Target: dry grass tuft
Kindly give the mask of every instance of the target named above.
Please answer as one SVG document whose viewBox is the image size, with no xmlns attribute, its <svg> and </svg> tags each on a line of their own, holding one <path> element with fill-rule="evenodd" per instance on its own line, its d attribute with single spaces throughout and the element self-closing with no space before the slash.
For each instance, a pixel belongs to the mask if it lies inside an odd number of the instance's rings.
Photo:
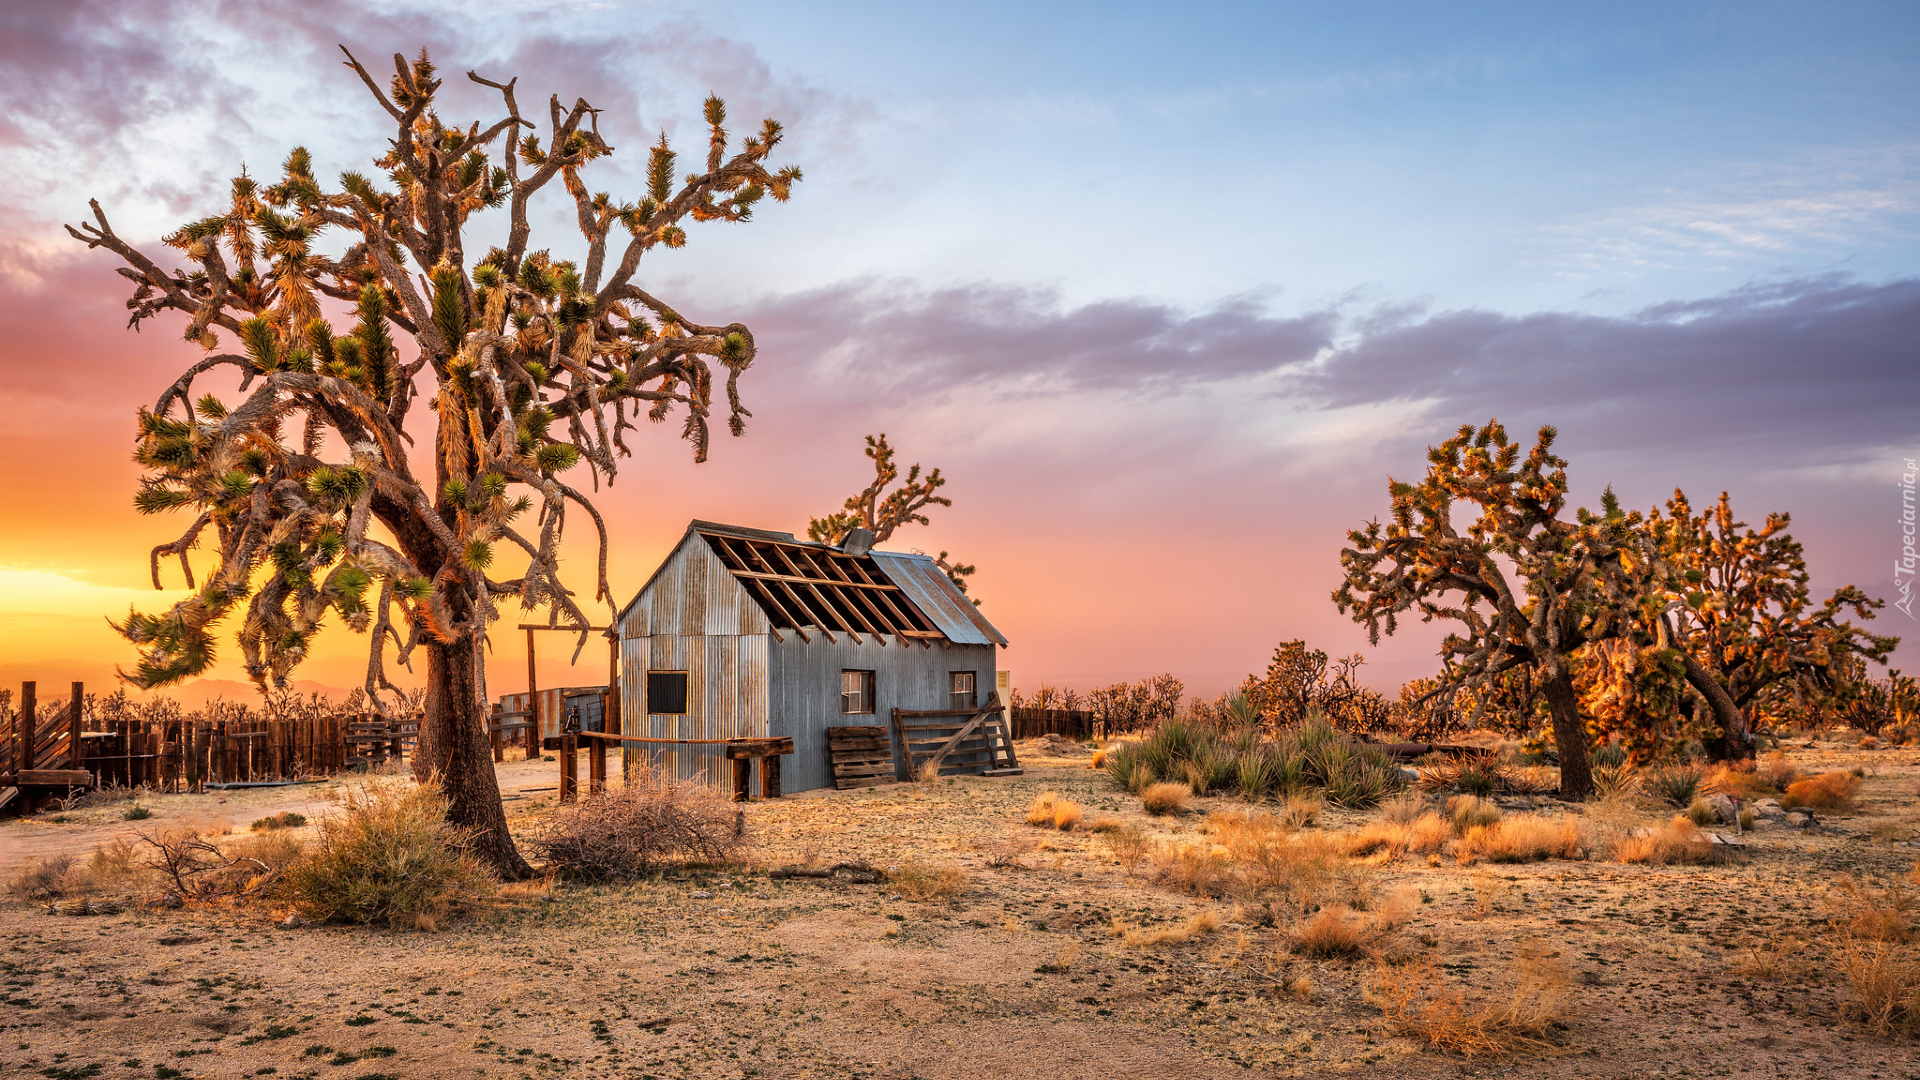
<svg viewBox="0 0 1920 1080">
<path fill-rule="evenodd" d="M 967 878 L 961 870 L 949 864 L 908 860 L 892 870 L 887 877 L 889 884 L 903 897 L 912 901 L 947 900 L 959 893 L 967 884 Z"/>
<path fill-rule="evenodd" d="M 1349 853 L 1356 856 L 1383 853 L 1396 858 L 1404 854 L 1427 854 L 1441 851 L 1453 837 L 1453 828 L 1450 822 L 1439 814 L 1430 810 L 1405 823 L 1385 821 L 1370 823 L 1352 836 Z"/>
<path fill-rule="evenodd" d="M 1753 761 L 1737 761 L 1715 765 L 1707 771 L 1702 782 L 1702 790 L 1711 793 L 1721 793 L 1738 799 L 1749 799 L 1771 795 L 1777 790 L 1758 771 Z"/>
<path fill-rule="evenodd" d="M 1712 824 L 1717 821 L 1718 816 L 1713 804 L 1703 798 L 1696 798 L 1687 808 L 1684 815 L 1692 824 L 1702 827 Z"/>
<path fill-rule="evenodd" d="M 1502 816 L 1500 808 L 1491 801 L 1474 795 L 1456 795 L 1447 800 L 1446 811 L 1456 830 L 1463 835 L 1472 828 L 1490 826 L 1498 822 Z"/>
<path fill-rule="evenodd" d="M 1855 940 L 1905 944 L 1914 940 L 1913 914 L 1917 906 L 1916 895 L 1897 883 L 1876 887 L 1844 875 L 1835 881 L 1835 891 L 1827 897 L 1829 922 L 1837 933 Z"/>
<path fill-rule="evenodd" d="M 1055 805 L 1052 825 L 1060 831 L 1070 831 L 1080 824 L 1082 820 L 1082 807 L 1076 802 L 1063 800 Z"/>
<path fill-rule="evenodd" d="M 401 928 L 435 929 L 441 920 L 491 896 L 497 885 L 482 865 L 461 849 L 468 835 L 445 820 L 445 800 L 436 786 L 384 783 L 344 793 L 339 799 L 340 813 L 319 820 L 310 851 L 289 869 L 285 883 L 300 913 L 315 920 L 387 925 Z"/>
<path fill-rule="evenodd" d="M 1324 803 L 1319 797 L 1310 795 L 1293 795 L 1286 798 L 1282 814 L 1284 822 L 1291 828 L 1305 828 L 1315 824 L 1324 808 Z"/>
<path fill-rule="evenodd" d="M 1551 859 L 1577 859 L 1584 853 L 1587 843 L 1580 822 L 1572 816 L 1552 818 L 1535 815 L 1521 815 L 1502 819 L 1491 825 L 1470 827 L 1459 841 L 1457 855 L 1462 864 L 1480 859 L 1496 863 L 1513 863 Z"/>
<path fill-rule="evenodd" d="M 1330 904 L 1299 923 L 1291 934 L 1290 945 L 1295 952 L 1322 957 L 1353 957 L 1365 952 L 1380 935 L 1374 919 L 1364 913 L 1356 912 L 1344 905 Z"/>
<path fill-rule="evenodd" d="M 546 861 L 550 872 L 592 880 L 621 880 L 644 876 L 671 862 L 719 864 L 734 860 L 747 845 L 743 816 L 726 798 L 703 785 L 678 782 L 663 774 L 637 775 L 621 789 L 585 799 L 555 816 L 547 834 L 529 844 Z"/>
<path fill-rule="evenodd" d="M 1627 836 L 1615 845 L 1614 854 L 1619 862 L 1665 865 L 1710 863 L 1714 857 L 1713 845 L 1709 837 L 1683 816 L 1676 816 L 1664 826 L 1647 831 L 1646 836 Z"/>
<path fill-rule="evenodd" d="M 1086 832 L 1101 833 L 1109 833 L 1116 832 L 1126 827 L 1123 819 L 1111 816 L 1104 816 L 1088 821 L 1084 828 Z"/>
<path fill-rule="evenodd" d="M 1059 799 L 1059 793 L 1052 791 L 1046 791 L 1035 797 L 1028 807 L 1026 821 L 1028 825 L 1038 827 L 1052 827 L 1055 807 Z"/>
<path fill-rule="evenodd" d="M 1570 980 L 1565 962 L 1557 955 L 1529 947 L 1517 954 L 1513 989 L 1505 1002 L 1471 1002 L 1462 990 L 1447 984 L 1440 969 L 1428 958 L 1401 965 L 1379 962 L 1367 998 L 1398 1032 L 1418 1039 L 1435 1049 L 1470 1056 L 1500 1055 L 1552 1046 L 1545 1036 L 1559 1024 L 1570 998 Z"/>
<path fill-rule="evenodd" d="M 1752 978 L 1782 982 L 1799 982 L 1812 979 L 1817 973 L 1817 965 L 1808 958 L 1808 945 L 1805 940 L 1793 935 L 1776 935 L 1744 950 L 1732 968 L 1735 973 Z"/>
<path fill-rule="evenodd" d="M 1163 883 L 1178 890 L 1206 897 L 1225 896 L 1233 882 L 1232 868 L 1224 852 L 1209 845 L 1193 844 L 1178 844 L 1162 848 L 1156 856 L 1157 877 Z"/>
<path fill-rule="evenodd" d="M 1877 1035 L 1886 1036 L 1920 1034 L 1920 963 L 1909 949 L 1884 941 L 1863 942 L 1844 938 L 1835 950 L 1835 961 L 1845 979 L 1849 993 L 1844 1009 L 1848 1016 L 1863 1023 Z"/>
<path fill-rule="evenodd" d="M 1431 804 L 1417 792 L 1409 790 L 1394 796 L 1382 802 L 1379 807 L 1381 821 L 1392 825 L 1408 826 L 1431 811 Z"/>
<path fill-rule="evenodd" d="M 1776 750 L 1759 760 L 1756 767 L 1756 776 L 1776 791 L 1783 791 L 1802 776 L 1800 772 L 1788 762 L 1784 752 Z"/>
<path fill-rule="evenodd" d="M 1147 857 L 1149 846 L 1146 836 L 1141 831 L 1128 827 L 1121 827 L 1106 834 L 1106 842 L 1110 850 L 1130 881 L 1139 864 Z"/>
<path fill-rule="evenodd" d="M 1143 808 L 1149 813 L 1157 815 L 1185 812 L 1192 789 L 1188 783 L 1172 783 L 1164 782 L 1150 785 L 1142 793 Z"/>
<path fill-rule="evenodd" d="M 1803 808 L 1830 810 L 1850 810 L 1861 783 L 1859 776 L 1843 771 L 1833 771 L 1789 784 L 1780 805 L 1787 809 Z"/>
</svg>

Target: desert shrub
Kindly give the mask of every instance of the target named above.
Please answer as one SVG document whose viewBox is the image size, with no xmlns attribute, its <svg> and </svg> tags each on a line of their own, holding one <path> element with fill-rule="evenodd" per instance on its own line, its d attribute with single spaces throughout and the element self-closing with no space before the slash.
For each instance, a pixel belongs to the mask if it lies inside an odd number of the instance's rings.
<svg viewBox="0 0 1920 1080">
<path fill-rule="evenodd" d="M 1185 811 L 1192 788 L 1184 783 L 1163 783 L 1152 784 L 1141 792 L 1144 809 L 1151 814 L 1160 815 Z"/>
<path fill-rule="evenodd" d="M 1651 796 L 1666 800 L 1679 807 L 1689 806 L 1698 796 L 1706 772 L 1697 765 L 1689 762 L 1674 762 L 1650 770 L 1643 776 L 1642 785 Z"/>
<path fill-rule="evenodd" d="M 1403 792 L 1389 799 L 1383 801 L 1379 806 L 1381 821 L 1399 825 L 1408 825 L 1429 811 L 1431 806 L 1426 799 L 1413 792 Z"/>
<path fill-rule="evenodd" d="M 439 921 L 491 895 L 496 885 L 481 863 L 461 850 L 466 834 L 445 820 L 445 800 L 436 786 L 386 783 L 344 793 L 339 800 L 340 813 L 320 818 L 308 851 L 286 874 L 287 889 L 300 913 L 315 920 L 370 924 L 383 923 L 396 928 L 434 929 Z M 577 811 L 574 822 L 607 800 L 596 800 Z"/>
<path fill-rule="evenodd" d="M 1141 740 L 1112 749 L 1102 761 L 1116 784 L 1137 795 L 1155 783 L 1184 782 L 1196 796 L 1232 790 L 1253 801 L 1289 794 L 1309 785 L 1324 788 L 1327 798 L 1342 805 L 1365 806 L 1402 787 L 1397 767 L 1381 749 L 1356 742 L 1314 712 L 1302 723 L 1263 742 L 1253 730 L 1224 734 L 1192 726 L 1179 719 L 1166 721 Z"/>
<path fill-rule="evenodd" d="M 1106 834 L 1106 844 L 1130 880 L 1137 866 L 1147 857 L 1149 846 L 1145 833 L 1129 827 L 1121 827 Z"/>
<path fill-rule="evenodd" d="M 1282 819 L 1290 828 L 1304 828 L 1315 824 L 1324 808 L 1322 801 L 1313 795 L 1302 794 L 1290 796 L 1285 801 L 1282 812 Z"/>
<path fill-rule="evenodd" d="M 1125 827 L 1124 821 L 1118 817 L 1108 816 L 1103 816 L 1087 822 L 1084 827 L 1084 831 L 1096 833 L 1108 833 L 1115 832 Z"/>
<path fill-rule="evenodd" d="M 1463 863 L 1479 859 L 1497 863 L 1513 863 L 1552 859 L 1576 859 L 1586 849 L 1586 839 L 1578 820 L 1570 816 L 1555 819 L 1533 815 L 1505 817 L 1491 825 L 1475 826 L 1466 830 L 1458 845 L 1458 856 Z"/>
<path fill-rule="evenodd" d="M 1296 926 L 1290 938 L 1291 949 L 1302 954 L 1323 957 L 1348 957 L 1360 954 L 1372 945 L 1379 935 L 1373 920 L 1363 913 L 1355 912 L 1343 905 L 1333 904 L 1322 908 Z"/>
<path fill-rule="evenodd" d="M 1426 957 L 1407 964 L 1378 963 L 1366 1000 L 1376 1006 L 1396 1032 L 1414 1037 L 1433 1048 L 1469 1056 L 1506 1054 L 1549 1046 L 1546 1036 L 1566 1010 L 1570 995 L 1570 980 L 1566 963 L 1560 957 L 1529 946 L 1516 955 L 1513 985 L 1506 1001 L 1475 1002 L 1446 981 L 1441 969 Z"/>
<path fill-rule="evenodd" d="M 148 819 L 153 816 L 150 808 L 134 803 L 122 812 L 123 820 L 135 821 Z"/>
<path fill-rule="evenodd" d="M 917 860 L 908 860 L 892 870 L 887 879 L 892 888 L 904 898 L 911 901 L 949 900 L 966 885 L 966 876 L 958 868 L 944 863 L 935 864 Z"/>
<path fill-rule="evenodd" d="M 1675 816 L 1666 825 L 1646 831 L 1646 835 L 1626 837 L 1615 845 L 1614 855 L 1620 862 L 1665 865 L 1708 863 L 1714 856 L 1712 840 L 1683 816 Z"/>
<path fill-rule="evenodd" d="M 1801 777 L 1799 771 L 1788 762 L 1783 751 L 1776 750 L 1759 760 L 1756 766 L 1756 774 L 1775 791 L 1784 791 L 1788 786 Z"/>
<path fill-rule="evenodd" d="M 1447 816 L 1462 835 L 1472 828 L 1490 826 L 1501 820 L 1502 812 L 1496 804 L 1479 796 L 1464 794 L 1449 798 L 1446 805 Z"/>
<path fill-rule="evenodd" d="M 1224 896 L 1233 883 L 1232 867 L 1225 856 L 1208 846 L 1193 844 L 1178 844 L 1161 848 L 1155 857 L 1157 879 L 1170 887 L 1199 896 L 1214 897 Z"/>
<path fill-rule="evenodd" d="M 1069 831 L 1079 825 L 1083 816 L 1080 804 L 1069 800 L 1063 800 L 1055 805 L 1052 824 L 1057 829 L 1064 831 Z"/>
<path fill-rule="evenodd" d="M 1917 905 L 1915 895 L 1898 883 L 1870 885 L 1844 875 L 1835 881 L 1835 888 L 1826 899 L 1829 921 L 1835 932 L 1851 939 L 1906 944 L 1914 938 L 1913 917 Z"/>
<path fill-rule="evenodd" d="M 1625 748 L 1615 741 L 1610 741 L 1592 749 L 1589 759 L 1590 764 L 1594 769 L 1625 766 L 1629 761 L 1629 755 Z"/>
<path fill-rule="evenodd" d="M 1850 810 L 1861 783 L 1859 776 L 1843 771 L 1834 771 L 1790 783 L 1780 803 L 1787 809 L 1801 808 L 1832 810 Z"/>
<path fill-rule="evenodd" d="M 1639 775 L 1630 765 L 1622 764 L 1596 766 L 1592 771 L 1592 775 L 1595 795 L 1602 800 L 1628 798 L 1639 788 Z"/>
<path fill-rule="evenodd" d="M 306 824 L 307 818 L 298 812 L 284 811 L 277 814 L 257 819 L 249 827 L 256 832 L 286 828 L 296 828 Z"/>
<path fill-rule="evenodd" d="M 1881 1036 L 1920 1034 L 1920 962 L 1911 951 L 1889 942 L 1843 939 L 1835 950 L 1835 961 L 1847 986 L 1848 995 L 1842 1007 L 1845 1013 Z"/>
<path fill-rule="evenodd" d="M 548 833 L 529 844 L 553 872 L 593 880 L 618 880 L 644 876 L 669 863 L 723 864 L 737 857 L 748 845 L 743 816 L 720 794 L 703 785 L 679 782 L 662 773 L 633 777 L 621 790 L 588 798 L 557 815 Z"/>
<path fill-rule="evenodd" d="M 1026 820 L 1028 825 L 1038 827 L 1051 827 L 1053 823 L 1055 807 L 1059 797 L 1057 792 L 1047 790 L 1034 798 L 1027 809 Z"/>
<path fill-rule="evenodd" d="M 1686 818 L 1695 825 L 1703 827 L 1715 823 L 1718 817 L 1717 813 L 1712 803 L 1703 798 L 1696 798 L 1687 808 L 1685 812 Z"/>
<path fill-rule="evenodd" d="M 15 899 L 31 902 L 41 902 L 67 895 L 76 887 L 69 879 L 76 862 L 71 855 L 58 854 L 29 861 L 15 871 L 8 883 L 8 894 Z"/>
<path fill-rule="evenodd" d="M 1274 793 L 1279 785 L 1279 772 L 1274 756 L 1261 750 L 1241 756 L 1237 765 L 1235 776 L 1236 785 L 1240 795 L 1251 802 L 1262 802 Z"/>
</svg>

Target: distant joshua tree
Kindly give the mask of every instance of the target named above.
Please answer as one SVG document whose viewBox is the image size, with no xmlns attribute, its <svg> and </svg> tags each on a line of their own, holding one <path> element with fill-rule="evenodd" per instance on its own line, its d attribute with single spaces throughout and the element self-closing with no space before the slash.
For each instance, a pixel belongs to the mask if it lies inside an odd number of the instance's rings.
<svg viewBox="0 0 1920 1080">
<path fill-rule="evenodd" d="M 1628 635 L 1651 595 L 1652 552 L 1639 514 L 1623 512 L 1609 489 L 1598 515 L 1581 509 L 1573 522 L 1561 518 L 1566 499 L 1565 462 L 1552 452 L 1555 430 L 1544 426 L 1526 458 L 1496 419 L 1477 430 L 1470 424 L 1429 453 L 1427 476 L 1417 484 L 1390 480 L 1391 518 L 1348 533 L 1352 546 L 1341 552 L 1345 581 L 1332 597 L 1338 608 L 1368 627 L 1371 641 L 1395 631 L 1399 613 L 1418 609 L 1424 622 L 1438 618 L 1461 624 L 1441 645 L 1445 676 L 1429 698 L 1487 687 L 1507 672 L 1527 667 L 1551 715 L 1565 798 L 1584 798 L 1592 789 L 1586 737 L 1572 680 L 1575 653 L 1589 643 Z M 1453 514 L 1456 501 L 1477 506 L 1478 516 L 1456 529 Z"/>
<path fill-rule="evenodd" d="M 142 651 L 129 682 L 152 688 L 202 673 L 213 661 L 215 624 L 239 612 L 238 639 L 249 675 L 263 688 L 285 685 L 329 610 L 371 637 L 365 691 L 397 695 L 382 662 L 389 641 L 401 662 L 424 651 L 427 689 L 417 769 L 446 785 L 452 821 L 472 831 L 474 852 L 509 878 L 529 872 L 508 835 L 487 743 L 484 639 L 504 600 L 581 628 L 592 622 L 560 580 L 559 549 L 570 509 L 589 517 L 600 537 L 595 602 L 613 603 L 606 576 L 607 531 L 591 500 L 563 477 L 580 464 L 610 483 L 639 413 L 662 422 L 679 406 L 696 460 L 705 460 L 716 380 L 722 379 L 732 433 L 745 427 L 737 381 L 756 356 L 747 326 L 699 324 L 634 283 L 643 255 L 684 245 L 686 221 L 745 221 L 764 195 L 785 201 L 800 171 L 766 167 L 782 128 L 769 119 L 729 157 L 724 103 L 707 99 L 708 153 L 683 180 L 664 135 L 650 150 L 645 194 L 632 203 L 586 187 L 582 168 L 612 152 L 587 101 L 548 101 L 545 143 L 517 106 L 514 82 L 467 78 L 501 93 L 505 115 L 485 125 L 444 122 L 433 105 L 441 82 L 424 51 L 382 86 L 349 52 L 346 60 L 396 127 L 373 164 L 386 185 L 354 171 L 323 187 L 304 148 L 292 151 L 277 184 L 236 177 L 229 206 L 164 238 L 192 267 L 167 271 L 114 232 L 96 200 L 92 221 L 68 232 L 124 261 L 119 273 L 134 283 L 131 326 L 170 308 L 188 317 L 184 338 L 207 351 L 138 414 L 138 461 L 148 469 L 134 503 L 145 514 L 185 508 L 196 516 L 182 536 L 152 552 L 156 588 L 162 556 L 178 557 L 190 588 L 196 583 L 187 555 L 211 526 L 217 563 L 193 596 L 158 616 L 133 612 L 117 628 Z M 531 248 L 530 200 L 557 178 L 571 196 L 587 254 L 580 265 Z M 504 243 L 471 260 L 463 233 L 476 211 L 505 207 Z M 239 401 L 194 394 L 194 379 L 221 366 L 237 369 Z M 354 309 L 350 328 L 338 333 L 322 310 L 330 299 Z M 329 228 L 352 238 L 338 257 L 315 250 Z"/>
<path fill-rule="evenodd" d="M 875 544 L 887 541 L 901 525 L 931 523 L 922 510 L 931 505 L 951 507 L 952 499 L 935 493 L 947 483 L 937 466 L 922 477 L 919 463 L 910 466 L 904 484 L 889 493 L 885 489 L 901 477 L 893 460 L 895 452 L 884 433 L 866 436 L 866 454 L 875 464 L 875 479 L 866 488 L 846 500 L 841 511 L 809 520 L 808 537 L 816 542 L 839 546 L 854 527 L 861 527 L 873 534 Z M 949 553 L 942 550 L 934 561 L 963 594 L 968 590 L 967 578 L 976 572 L 977 566 L 949 561 Z"/>
</svg>

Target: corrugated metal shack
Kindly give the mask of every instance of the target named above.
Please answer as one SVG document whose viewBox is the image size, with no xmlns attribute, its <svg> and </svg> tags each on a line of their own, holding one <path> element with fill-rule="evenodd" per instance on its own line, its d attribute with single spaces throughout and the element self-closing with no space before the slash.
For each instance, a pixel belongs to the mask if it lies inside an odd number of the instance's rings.
<svg viewBox="0 0 1920 1080">
<path fill-rule="evenodd" d="M 995 686 L 996 650 L 1008 642 L 926 555 L 869 551 L 855 541 L 844 549 L 800 540 L 789 534 L 696 521 L 619 617 L 622 733 L 679 740 L 790 736 L 796 750 L 782 765 L 784 790 L 795 792 L 833 786 L 826 731 L 829 726 L 886 725 L 893 709 L 971 709 L 985 704 Z M 638 746 L 625 745 L 629 769 L 653 763 L 687 779 L 703 774 L 715 787 L 728 784 L 729 769 L 719 746 Z M 896 744 L 896 771 L 904 779 L 906 765 Z"/>
</svg>

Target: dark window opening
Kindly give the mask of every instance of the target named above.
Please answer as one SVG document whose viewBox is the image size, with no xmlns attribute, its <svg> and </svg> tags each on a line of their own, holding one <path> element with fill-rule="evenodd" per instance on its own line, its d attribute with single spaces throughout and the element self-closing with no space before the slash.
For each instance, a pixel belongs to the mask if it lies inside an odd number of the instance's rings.
<svg viewBox="0 0 1920 1080">
<path fill-rule="evenodd" d="M 875 673 L 871 671 L 843 670 L 841 682 L 841 714 L 872 714 L 875 707 Z"/>
<path fill-rule="evenodd" d="M 687 714 L 688 672 L 649 671 L 646 675 L 646 709 L 649 714 Z"/>
<path fill-rule="evenodd" d="M 977 705 L 976 690 L 976 672 L 949 672 L 949 709 L 974 709 Z"/>
</svg>

